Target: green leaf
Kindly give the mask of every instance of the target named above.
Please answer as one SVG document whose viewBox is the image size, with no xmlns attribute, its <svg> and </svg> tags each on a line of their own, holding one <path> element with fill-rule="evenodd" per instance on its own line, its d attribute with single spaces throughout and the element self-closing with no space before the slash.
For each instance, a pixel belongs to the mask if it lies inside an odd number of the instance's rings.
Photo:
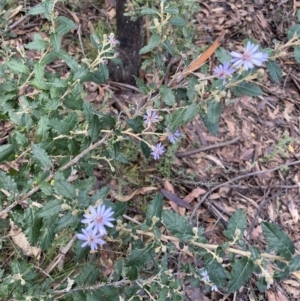
<svg viewBox="0 0 300 301">
<path fill-rule="evenodd" d="M 168 87 L 164 85 L 161 85 L 159 92 L 164 103 L 170 106 L 174 105 L 175 101 L 175 97 L 174 93 L 171 88 Z"/>
<path fill-rule="evenodd" d="M 148 95 L 149 91 L 150 93 L 150 88 L 139 78 L 135 76 L 134 76 L 136 83 L 137 86 L 141 93 L 145 95 Z"/>
<path fill-rule="evenodd" d="M 40 64 L 45 66 L 46 65 L 47 65 L 53 62 L 57 57 L 58 56 L 56 52 L 51 52 L 49 53 L 48 53 L 41 59 Z"/>
<path fill-rule="evenodd" d="M 170 7 L 166 7 L 164 10 L 165 13 L 172 14 L 179 14 L 179 9 L 177 7 L 173 7 L 169 6 Z"/>
<path fill-rule="evenodd" d="M 160 36 L 156 34 L 155 34 L 150 37 L 149 44 L 145 46 L 141 49 L 139 53 L 142 54 L 148 53 L 148 52 L 152 51 L 155 47 L 159 45 L 160 41 Z"/>
<path fill-rule="evenodd" d="M 300 271 L 300 255 L 295 255 L 297 256 L 294 256 L 289 264 L 288 268 L 290 272 Z"/>
<path fill-rule="evenodd" d="M 61 47 L 61 36 L 57 35 L 59 34 L 52 33 L 50 36 L 50 40 L 51 44 L 53 47 L 54 51 L 59 52 Z"/>
<path fill-rule="evenodd" d="M 174 26 L 181 27 L 182 27 L 186 24 L 185 20 L 181 17 L 177 16 L 179 17 L 173 17 L 169 19 L 169 23 Z"/>
<path fill-rule="evenodd" d="M 73 72 L 79 68 L 78 63 L 71 55 L 66 52 L 62 50 L 61 50 L 56 53 L 57 57 L 63 60 L 65 60 L 64 61 Z"/>
<path fill-rule="evenodd" d="M 174 56 L 175 52 L 174 49 L 169 40 L 166 40 L 163 42 L 162 43 L 163 48 L 169 52 L 170 54 L 170 55 Z"/>
<path fill-rule="evenodd" d="M 212 134 L 216 135 L 218 132 L 218 126 L 219 118 L 221 114 L 222 109 L 222 105 L 221 102 L 211 101 L 208 105 L 207 111 L 203 118 L 203 121 L 205 125 Z"/>
<path fill-rule="evenodd" d="M 282 72 L 280 66 L 274 61 L 268 61 L 266 64 L 267 68 L 272 79 L 275 83 L 280 83 L 280 82 L 282 78 Z"/>
<path fill-rule="evenodd" d="M 194 101 L 197 95 L 197 93 L 195 89 L 195 87 L 198 83 L 198 79 L 194 76 L 191 76 L 189 79 L 187 89 L 187 94 L 188 98 L 191 102 Z"/>
<path fill-rule="evenodd" d="M 34 64 L 34 70 L 33 68 L 34 74 L 35 76 L 37 81 L 42 81 L 44 76 L 44 65 L 39 64 L 41 63 L 38 63 Z"/>
<path fill-rule="evenodd" d="M 173 234 L 179 238 L 183 239 L 189 236 L 193 236 L 193 233 L 191 227 L 186 219 L 178 214 L 170 210 L 164 210 L 162 214 L 162 220 L 168 230 Z"/>
<path fill-rule="evenodd" d="M 91 121 L 94 115 L 94 109 L 92 105 L 88 102 L 84 102 L 83 105 L 83 111 L 85 116 L 89 123 Z"/>
<path fill-rule="evenodd" d="M 10 70 L 15 74 L 21 74 L 19 73 L 29 74 L 29 69 L 21 60 L 11 59 L 6 63 Z"/>
<path fill-rule="evenodd" d="M 26 228 L 24 232 L 24 233 L 28 239 L 28 240 L 31 245 L 35 245 L 38 243 L 41 229 L 42 227 L 42 219 L 38 217 L 37 216 L 35 211 L 36 210 L 30 207 L 25 210 L 24 215 L 23 222 L 24 220 Z"/>
<path fill-rule="evenodd" d="M 39 4 L 31 8 L 28 12 L 29 15 L 36 15 L 43 14 L 47 11 L 45 11 L 45 7 L 43 5 Z"/>
<path fill-rule="evenodd" d="M 288 260 L 290 260 L 295 252 L 295 247 L 291 239 L 283 232 L 281 228 L 274 224 L 268 222 L 264 222 L 263 221 L 262 226 L 263 233 L 267 241 L 269 247 L 275 251 L 278 254 Z"/>
<path fill-rule="evenodd" d="M 143 131 L 144 127 L 143 122 L 143 118 L 140 116 L 139 116 L 134 119 L 126 119 L 125 121 L 127 125 L 131 128 L 137 133 L 141 133 Z"/>
<path fill-rule="evenodd" d="M 95 269 L 95 267 L 93 263 L 88 263 L 80 272 L 75 278 L 75 280 L 76 284 L 81 286 L 83 285 L 87 285 L 95 283 L 100 273 L 100 271 L 99 269 Z"/>
<path fill-rule="evenodd" d="M 77 225 L 79 221 L 79 220 L 78 216 L 73 216 L 71 212 L 68 212 L 68 213 L 59 218 L 57 222 L 56 231 L 59 231 L 65 228 L 72 226 L 74 226 L 75 229 Z"/>
<path fill-rule="evenodd" d="M 64 180 L 57 180 L 59 181 L 55 181 L 54 188 L 56 193 L 63 196 L 64 197 L 68 199 L 75 199 L 76 197 L 76 192 L 74 187 L 68 182 Z"/>
<path fill-rule="evenodd" d="M 150 148 L 144 141 L 140 141 L 140 146 L 143 153 L 145 157 L 145 158 L 149 158 L 151 153 L 151 149 Z"/>
<path fill-rule="evenodd" d="M 14 145 L 10 144 L 4 144 L 6 145 L 1 145 L 0 148 L 0 162 L 2 162 L 6 160 L 7 158 L 15 153 L 15 149 Z"/>
<path fill-rule="evenodd" d="M 200 107 L 197 103 L 193 103 L 187 107 L 184 112 L 183 119 L 184 124 L 186 124 L 193 120 L 199 112 L 200 111 Z M 174 130 L 176 130 L 175 128 Z"/>
<path fill-rule="evenodd" d="M 11 177 L 4 172 L 0 170 L 0 188 L 1 188 L 9 192 L 10 193 L 16 193 L 18 192 L 17 185 L 12 177 Z"/>
<path fill-rule="evenodd" d="M 100 123 L 100 121 L 97 115 L 94 115 L 90 123 L 89 124 L 88 133 L 92 140 L 92 142 L 94 142 L 98 140 L 101 128 Z"/>
<path fill-rule="evenodd" d="M 75 30 L 77 27 L 75 23 L 71 20 L 63 16 L 58 16 L 56 20 L 61 24 L 57 27 L 56 32 L 59 36 L 61 36 L 65 34 L 71 30 Z"/>
<path fill-rule="evenodd" d="M 37 216 L 40 217 L 49 218 L 53 216 L 58 214 L 61 210 L 62 201 L 57 199 L 53 199 L 55 200 L 46 201 L 48 202 L 38 211 Z"/>
<path fill-rule="evenodd" d="M 223 264 L 218 263 L 215 259 L 210 261 L 205 264 L 205 267 L 208 273 L 210 279 L 212 283 L 213 283 L 219 288 L 220 288 L 224 287 L 226 280 L 226 274 L 225 270 L 222 265 Z"/>
<path fill-rule="evenodd" d="M 100 125 L 101 129 L 105 128 L 112 129 L 114 128 L 116 124 L 116 120 L 110 115 L 109 114 L 105 114 L 101 116 L 100 121 Z"/>
<path fill-rule="evenodd" d="M 52 217 L 48 219 L 47 223 L 45 224 L 44 225 L 41 230 L 40 241 L 40 246 L 43 251 L 46 251 L 52 244 L 54 240 L 55 236 L 55 228 L 54 226 L 56 222 L 57 217 L 53 215 L 52 216 Z"/>
<path fill-rule="evenodd" d="M 25 48 L 32 50 L 42 51 L 46 49 L 47 45 L 47 42 L 37 33 L 35 33 L 34 36 L 33 41 L 25 45 Z"/>
<path fill-rule="evenodd" d="M 261 258 L 261 253 L 258 247 L 254 246 L 251 246 L 250 244 L 251 259 L 254 261 Z"/>
<path fill-rule="evenodd" d="M 247 282 L 251 275 L 253 271 L 254 267 L 252 260 L 245 256 L 235 262 L 232 267 L 231 278 L 228 286 L 227 293 L 228 294 L 230 294 L 236 291 Z"/>
<path fill-rule="evenodd" d="M 220 62 L 222 64 L 226 63 L 224 62 L 229 62 L 231 60 L 231 56 L 227 50 L 225 48 L 221 47 L 216 50 L 215 54 L 217 58 Z"/>
<path fill-rule="evenodd" d="M 231 88 L 231 90 L 237 97 L 246 95 L 249 96 L 256 97 L 254 96 L 259 96 L 263 94 L 262 90 L 256 85 L 252 83 L 243 82 Z"/>
<path fill-rule="evenodd" d="M 40 165 L 45 169 L 50 169 L 48 168 L 52 167 L 52 163 L 48 155 L 45 151 L 45 150 L 40 147 L 39 145 L 34 145 L 34 143 L 31 147 L 32 151 L 32 154 L 35 160 L 37 160 Z"/>
<path fill-rule="evenodd" d="M 115 205 L 114 210 L 114 214 L 113 216 L 116 220 L 118 217 L 122 217 L 125 213 L 127 209 L 127 203 L 125 202 L 117 202 Z"/>
<path fill-rule="evenodd" d="M 300 24 L 297 24 L 289 28 L 287 32 L 288 36 L 288 38 L 289 40 L 293 38 L 294 35 L 298 36 L 299 38 L 300 34 Z"/>
<path fill-rule="evenodd" d="M 155 14 L 159 12 L 154 8 L 143 8 L 140 13 L 143 15 L 146 15 Z"/>
<path fill-rule="evenodd" d="M 154 220 L 156 221 L 153 223 L 153 219 L 154 217 L 160 220 L 161 218 L 162 211 L 163 205 L 163 195 L 160 193 L 156 195 L 150 204 L 147 210 L 146 219 L 146 225 L 150 227 L 156 225 L 158 221 Z"/>
<path fill-rule="evenodd" d="M 299 23 L 300 20 L 300 9 L 298 9 L 297 12 L 297 17 Z"/>
<path fill-rule="evenodd" d="M 39 121 L 37 127 L 37 135 L 39 136 L 44 140 L 46 140 L 48 137 L 48 132 L 49 128 L 48 125 L 49 119 L 47 117 L 43 116 L 42 116 Z"/>
<path fill-rule="evenodd" d="M 51 185 L 47 182 L 43 181 L 44 182 L 39 183 L 40 188 L 43 193 L 47 196 L 49 196 L 53 195 L 53 190 Z"/>
<path fill-rule="evenodd" d="M 223 232 L 225 236 L 232 240 L 235 238 L 236 238 L 236 231 L 239 230 L 239 232 L 238 239 L 242 237 L 243 233 L 246 228 L 247 222 L 247 220 L 245 212 L 241 209 L 237 209 L 233 215 L 231 217 L 227 228 L 228 229 Z"/>
<path fill-rule="evenodd" d="M 150 243 L 145 246 L 145 247 L 141 249 L 136 248 L 130 253 L 128 261 L 126 265 L 128 267 L 141 267 L 145 265 L 153 259 L 154 255 L 154 246 Z"/>
<path fill-rule="evenodd" d="M 73 79 L 75 81 L 79 79 L 83 79 L 84 82 L 84 78 L 88 76 L 89 73 L 90 75 L 90 72 L 88 68 L 89 67 L 83 66 L 82 66 L 74 72 Z"/>
<path fill-rule="evenodd" d="M 300 46 L 298 45 L 294 47 L 294 56 L 296 60 L 296 61 L 300 63 Z"/>
<path fill-rule="evenodd" d="M 109 76 L 109 74 L 107 66 L 103 64 L 99 64 L 99 69 L 93 72 L 88 73 L 85 77 L 81 78 L 81 82 L 92 81 L 98 84 L 100 84 L 107 81 Z"/>
</svg>

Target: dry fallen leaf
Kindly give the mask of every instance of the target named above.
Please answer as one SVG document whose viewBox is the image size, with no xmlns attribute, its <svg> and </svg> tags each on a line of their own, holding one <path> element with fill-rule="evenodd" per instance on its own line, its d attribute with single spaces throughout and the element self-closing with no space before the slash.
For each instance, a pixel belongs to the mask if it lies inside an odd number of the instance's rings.
<svg viewBox="0 0 300 301">
<path fill-rule="evenodd" d="M 11 228 L 9 232 L 9 235 L 12 239 L 15 244 L 23 251 L 26 256 L 34 257 L 38 259 L 39 261 L 41 250 L 41 249 L 37 247 L 32 247 L 29 243 L 25 235 L 22 231 L 22 230 L 15 226 L 16 225 L 12 222 L 14 221 L 10 221 L 10 226 Z"/>
<path fill-rule="evenodd" d="M 132 199 L 135 195 L 140 194 L 144 194 L 150 191 L 154 191 L 158 189 L 155 187 L 142 187 L 144 188 L 137 189 L 129 195 L 125 196 L 121 195 L 119 195 L 115 192 L 113 191 L 111 192 L 114 198 L 122 202 L 126 202 Z"/>
<path fill-rule="evenodd" d="M 188 202 L 186 203 L 191 203 L 193 200 L 206 193 L 206 190 L 203 189 L 199 187 L 197 187 L 191 191 L 188 195 L 184 197 L 184 201 Z"/>
<path fill-rule="evenodd" d="M 297 209 L 293 200 L 291 200 L 288 205 L 289 211 L 293 219 L 294 223 L 298 223 L 299 219 L 299 216 L 298 209 Z"/>
</svg>

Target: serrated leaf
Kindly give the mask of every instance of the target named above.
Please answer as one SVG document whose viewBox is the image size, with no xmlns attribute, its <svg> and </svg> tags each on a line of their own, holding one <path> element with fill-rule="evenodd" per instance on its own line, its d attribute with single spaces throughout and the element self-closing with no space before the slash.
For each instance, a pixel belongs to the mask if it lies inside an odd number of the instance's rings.
<svg viewBox="0 0 300 301">
<path fill-rule="evenodd" d="M 149 158 L 151 153 L 151 150 L 149 146 L 144 141 L 140 141 L 140 145 L 142 152 L 145 157 L 145 158 Z"/>
<path fill-rule="evenodd" d="M 44 76 L 44 65 L 39 64 L 41 63 L 38 63 L 34 64 L 34 70 L 33 68 L 34 74 L 35 76 L 37 81 L 42 81 Z"/>
<path fill-rule="evenodd" d="M 155 34 L 151 36 L 149 41 L 148 45 L 144 46 L 140 51 L 139 54 L 143 54 L 147 53 L 151 51 L 157 46 L 159 45 L 160 41 L 160 36 L 156 34 Z"/>
<path fill-rule="evenodd" d="M 298 36 L 299 38 L 300 34 L 300 24 L 297 24 L 289 28 L 287 32 L 288 38 L 289 40 L 293 38 L 294 35 Z"/>
<path fill-rule="evenodd" d="M 60 213 L 62 202 L 63 201 L 56 199 L 48 201 L 47 202 L 38 212 L 37 215 L 39 217 L 49 218 L 54 215 L 57 215 L 59 211 Z"/>
<path fill-rule="evenodd" d="M 166 50 L 173 56 L 175 53 L 173 47 L 170 42 L 169 40 L 164 40 L 166 41 L 162 42 L 162 47 Z"/>
<path fill-rule="evenodd" d="M 0 170 L 0 188 L 1 188 L 11 193 L 16 193 L 18 192 L 17 185 L 12 177 L 11 177 L 4 172 Z"/>
<path fill-rule="evenodd" d="M 102 187 L 101 189 L 97 190 L 96 191 L 91 198 L 92 202 L 95 203 L 99 201 L 104 201 L 108 194 L 110 190 L 110 187 Z"/>
<path fill-rule="evenodd" d="M 77 27 L 75 23 L 71 20 L 63 16 L 58 16 L 56 20 L 60 23 L 58 27 L 56 29 L 56 33 L 60 36 L 61 36 L 65 34 L 71 30 L 75 30 Z"/>
<path fill-rule="evenodd" d="M 226 280 L 226 274 L 225 270 L 222 265 L 215 260 L 211 260 L 205 264 L 205 268 L 207 271 L 210 279 L 212 283 L 216 285 L 219 288 L 224 287 Z"/>
<path fill-rule="evenodd" d="M 196 77 L 192 76 L 189 79 L 187 89 L 187 94 L 188 98 L 190 101 L 194 101 L 197 95 L 197 93 L 195 89 L 195 87 L 198 83 L 198 81 Z"/>
<path fill-rule="evenodd" d="M 98 84 L 100 84 L 107 81 L 109 76 L 109 74 L 107 66 L 103 64 L 99 64 L 99 69 L 93 72 L 88 73 L 87 75 L 81 78 L 81 82 L 92 81 Z"/>
<path fill-rule="evenodd" d="M 40 246 L 43 251 L 46 251 L 52 244 L 54 240 L 55 236 L 55 228 L 54 226 L 56 222 L 57 217 L 53 215 L 53 216 L 46 221 L 48 222 L 44 224 L 41 230 L 40 241 Z"/>
<path fill-rule="evenodd" d="M 297 256 L 294 256 L 289 264 L 288 268 L 290 272 L 300 271 L 300 255 L 295 255 Z"/>
<path fill-rule="evenodd" d="M 1 162 L 5 161 L 8 157 L 14 154 L 15 150 L 15 149 L 14 145 L 10 144 L 4 144 L 6 145 L 1 145 L 0 148 L 0 162 Z"/>
<path fill-rule="evenodd" d="M 184 112 L 183 119 L 184 124 L 186 124 L 194 119 L 199 112 L 200 110 L 200 106 L 196 103 L 194 103 L 192 104 L 186 108 Z"/>
<path fill-rule="evenodd" d="M 79 79 L 84 81 L 84 78 L 87 77 L 88 74 L 90 74 L 90 72 L 88 68 L 89 67 L 83 66 L 82 66 L 74 72 L 73 79 L 75 81 Z"/>
<path fill-rule="evenodd" d="M 94 115 L 90 123 L 89 124 L 88 133 L 92 140 L 92 142 L 94 142 L 98 140 L 101 128 L 100 123 L 100 121 L 97 115 Z"/>
<path fill-rule="evenodd" d="M 247 257 L 245 257 L 245 256 L 235 262 L 232 267 L 231 278 L 228 285 L 227 294 L 230 294 L 236 291 L 247 282 L 251 275 L 253 271 L 254 267 L 253 261 Z"/>
<path fill-rule="evenodd" d="M 123 213 L 124 215 L 127 209 L 127 203 L 125 202 L 117 202 L 115 205 L 114 210 L 114 214 L 113 216 L 116 220 L 119 217 L 123 216 Z"/>
<path fill-rule="evenodd" d="M 164 210 L 162 214 L 162 220 L 168 230 L 173 234 L 178 237 L 182 239 L 183 237 L 192 236 L 193 236 L 193 232 L 191 228 L 191 227 L 186 219 L 178 214 L 170 210 Z"/>
<path fill-rule="evenodd" d="M 105 114 L 101 116 L 99 120 L 100 120 L 100 125 L 101 129 L 104 128 L 112 129 L 114 128 L 116 124 L 116 120 L 110 115 L 109 114 Z"/>
<path fill-rule="evenodd" d="M 15 74 L 21 74 L 19 73 L 29 74 L 29 69 L 22 61 L 14 59 L 10 59 L 6 64 L 11 71 Z"/>
<path fill-rule="evenodd" d="M 174 93 L 171 88 L 168 87 L 164 85 L 161 85 L 160 90 L 159 88 L 159 93 L 164 103 L 170 106 L 172 106 L 175 102 L 175 97 Z"/>
<path fill-rule="evenodd" d="M 300 45 L 299 47 L 298 45 L 294 47 L 294 56 L 296 60 L 296 61 L 300 63 Z"/>
<path fill-rule="evenodd" d="M 83 111 L 85 116 L 89 123 L 91 121 L 94 115 L 94 109 L 92 105 L 88 102 L 84 102 L 83 105 Z"/>
<path fill-rule="evenodd" d="M 146 219 L 146 223 L 150 228 L 150 226 L 154 226 L 157 222 L 153 223 L 153 217 L 158 218 L 160 221 L 162 212 L 163 204 L 163 195 L 160 193 L 154 197 L 149 206 L 147 209 Z"/>
<path fill-rule="evenodd" d="M 223 64 L 226 62 L 229 62 L 232 58 L 228 51 L 225 48 L 221 47 L 217 49 L 215 53 L 216 56 L 222 65 Z"/>
<path fill-rule="evenodd" d="M 143 131 L 144 127 L 143 122 L 143 118 L 140 116 L 139 116 L 134 119 L 126 119 L 125 121 L 127 125 L 131 128 L 137 133 L 141 133 Z"/>
<path fill-rule="evenodd" d="M 135 76 L 134 76 L 136 83 L 136 84 L 138 88 L 142 94 L 146 95 L 150 92 L 150 88 L 139 78 Z"/>
<path fill-rule="evenodd" d="M 143 266 L 153 259 L 154 253 L 154 246 L 150 243 L 145 246 L 145 247 L 141 249 L 136 248 L 130 253 L 128 261 L 126 265 L 128 267 L 141 267 Z"/>
<path fill-rule="evenodd" d="M 174 26 L 181 27 L 183 27 L 186 23 L 184 19 L 182 17 L 178 16 L 179 17 L 173 17 L 169 19 L 169 23 Z"/>
<path fill-rule="evenodd" d="M 264 222 L 263 221 L 262 226 L 263 233 L 267 241 L 269 247 L 275 251 L 278 254 L 288 260 L 290 260 L 295 252 L 295 247 L 291 239 L 285 234 L 281 228 L 274 224 L 268 222 Z"/>
<path fill-rule="evenodd" d="M 241 209 L 237 209 L 233 215 L 231 217 L 228 225 L 227 230 L 223 231 L 224 235 L 230 239 L 233 240 L 235 237 L 236 239 L 236 231 L 239 230 L 240 234 L 239 233 L 238 239 L 242 236 L 247 224 L 247 220 L 245 212 Z"/>
<path fill-rule="evenodd" d="M 45 140 L 48 138 L 48 132 L 49 128 L 48 125 L 49 119 L 47 117 L 43 116 L 42 116 L 39 121 L 37 127 L 37 135 L 41 137 L 44 141 Z"/>
<path fill-rule="evenodd" d="M 100 271 L 99 269 L 95 269 L 95 267 L 93 263 L 88 263 L 75 278 L 75 280 L 76 284 L 82 286 L 82 285 L 86 285 L 93 284 L 96 280 L 98 277 L 100 273 Z"/>
<path fill-rule="evenodd" d="M 59 34 L 53 33 L 50 36 L 50 40 L 51 44 L 53 47 L 54 51 L 59 52 L 61 47 L 61 36 L 57 35 Z"/>
<path fill-rule="evenodd" d="M 43 5 L 39 4 L 31 8 L 28 12 L 29 15 L 36 15 L 43 14 L 47 11 L 45 11 L 45 7 Z"/>
<path fill-rule="evenodd" d="M 41 51 L 45 50 L 47 46 L 47 42 L 45 41 L 44 40 L 39 34 L 35 33 L 34 36 L 33 41 L 25 45 L 26 50 L 27 49 Z"/>
<path fill-rule="evenodd" d="M 254 261 L 261 258 L 261 253 L 258 247 L 254 246 L 251 246 L 250 244 L 251 259 Z"/>
<path fill-rule="evenodd" d="M 263 93 L 260 87 L 252 83 L 243 82 L 231 88 L 231 91 L 238 97 L 248 95 L 246 96 L 251 96 L 253 97 L 262 95 Z"/>
<path fill-rule="evenodd" d="M 68 212 L 68 213 L 64 215 L 57 220 L 56 229 L 56 231 L 59 231 L 63 229 L 68 227 L 73 226 L 73 228 L 77 228 L 76 227 L 79 222 L 79 220 L 78 216 L 73 216 L 71 212 Z"/>
<path fill-rule="evenodd" d="M 176 7 L 169 6 L 168 8 L 167 6 L 164 10 L 165 13 L 172 14 L 179 14 L 179 9 Z"/>
<path fill-rule="evenodd" d="M 64 61 L 72 71 L 74 71 L 78 69 L 78 63 L 71 55 L 66 52 L 62 50 L 61 50 L 56 53 L 56 56 Z"/>
<path fill-rule="evenodd" d="M 282 78 L 282 72 L 280 67 L 276 62 L 272 61 L 268 61 L 266 64 L 267 68 L 272 79 L 275 83 L 280 83 L 280 82 Z"/>
<path fill-rule="evenodd" d="M 55 181 L 54 188 L 56 193 L 63 196 L 64 197 L 68 199 L 75 199 L 76 197 L 76 193 L 75 189 L 72 184 L 64 180 L 57 180 L 59 181 Z"/>
<path fill-rule="evenodd" d="M 29 243 L 34 246 L 38 243 L 41 229 L 42 227 L 42 219 L 38 217 L 34 209 L 30 207 L 25 210 L 24 215 L 23 221 L 25 224 L 25 228 L 26 226 L 24 233 L 28 239 Z"/>
<path fill-rule="evenodd" d="M 203 118 L 203 121 L 205 125 L 212 134 L 216 135 L 218 132 L 218 124 L 219 120 L 222 110 L 222 106 L 221 102 L 211 101 L 208 105 L 207 111 Z"/>
<path fill-rule="evenodd" d="M 48 196 L 54 195 L 53 194 L 53 190 L 51 185 L 47 182 L 42 181 L 44 182 L 39 183 L 40 188 L 43 193 Z"/>
<path fill-rule="evenodd" d="M 34 145 L 34 143 L 31 147 L 32 151 L 32 154 L 34 158 L 44 169 L 49 169 L 51 166 L 52 168 L 52 163 L 48 155 L 45 150 L 40 147 L 39 145 Z"/>
</svg>

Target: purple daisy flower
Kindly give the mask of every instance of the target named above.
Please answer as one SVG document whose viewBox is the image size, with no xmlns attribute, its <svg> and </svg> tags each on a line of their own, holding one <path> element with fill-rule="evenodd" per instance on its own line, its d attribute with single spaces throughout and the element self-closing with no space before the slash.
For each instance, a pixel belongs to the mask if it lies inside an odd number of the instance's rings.
<svg viewBox="0 0 300 301">
<path fill-rule="evenodd" d="M 229 66 L 229 62 L 225 62 L 223 65 L 221 64 L 218 66 L 214 68 L 214 73 L 219 79 L 223 79 L 223 85 L 225 85 L 226 81 L 226 80 L 231 74 L 235 72 L 235 70 Z"/>
<path fill-rule="evenodd" d="M 161 143 L 161 142 L 159 143 L 155 146 L 154 147 L 152 152 L 151 153 L 151 154 L 154 158 L 155 160 L 159 159 L 159 158 L 165 151 L 164 147 Z"/>
<path fill-rule="evenodd" d="M 89 207 L 91 214 L 84 214 L 85 219 L 84 219 L 80 222 L 85 223 L 89 223 L 87 230 L 94 230 L 101 235 L 101 236 L 106 234 L 107 232 L 104 226 L 113 227 L 113 225 L 111 221 L 115 220 L 112 216 L 114 213 L 110 207 L 106 209 L 105 205 L 98 205 L 96 210 L 94 207 L 90 206 Z"/>
<path fill-rule="evenodd" d="M 101 235 L 96 233 L 98 232 L 96 230 L 92 230 L 82 229 L 82 233 L 76 235 L 79 240 L 81 240 L 85 241 L 81 246 L 81 247 L 85 247 L 88 245 L 90 246 L 91 250 L 95 250 L 99 247 L 96 245 L 101 245 L 105 244 L 105 241 L 101 239 Z"/>
<path fill-rule="evenodd" d="M 234 51 L 230 52 L 230 55 L 234 58 L 230 61 L 233 62 L 233 67 L 240 68 L 242 65 L 244 68 L 244 70 L 253 69 L 254 65 L 259 66 L 261 66 L 263 62 L 267 61 L 268 59 L 268 54 L 258 51 L 259 45 L 256 45 L 248 40 L 245 50 L 243 54 L 238 53 Z"/>
<path fill-rule="evenodd" d="M 206 283 L 207 282 L 211 281 L 210 280 L 208 273 L 206 270 L 203 270 L 201 273 L 202 279 L 201 280 Z"/>
<path fill-rule="evenodd" d="M 149 128 L 153 122 L 154 123 L 155 123 L 159 121 L 159 117 L 155 111 L 147 110 L 147 115 L 146 113 L 143 117 L 145 123 L 147 123 L 147 127 Z"/>
<path fill-rule="evenodd" d="M 180 137 L 180 133 L 179 130 L 176 130 L 174 133 L 170 132 L 168 128 L 165 128 L 167 135 L 168 138 L 171 143 L 174 144 L 179 137 Z"/>
</svg>

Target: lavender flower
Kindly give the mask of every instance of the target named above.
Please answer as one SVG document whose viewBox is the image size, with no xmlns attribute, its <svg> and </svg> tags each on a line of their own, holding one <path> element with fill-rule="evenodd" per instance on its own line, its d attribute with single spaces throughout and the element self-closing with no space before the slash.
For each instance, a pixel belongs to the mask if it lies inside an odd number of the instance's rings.
<svg viewBox="0 0 300 301">
<path fill-rule="evenodd" d="M 90 246 L 91 250 L 95 250 L 97 249 L 97 245 L 101 245 L 105 244 L 105 241 L 101 240 L 101 235 L 99 233 L 98 235 L 96 230 L 92 230 L 82 229 L 82 233 L 84 234 L 76 234 L 77 238 L 81 240 L 85 241 L 81 246 L 81 247 L 85 247 L 88 245 Z"/>
<path fill-rule="evenodd" d="M 114 213 L 110 207 L 106 209 L 105 205 L 98 205 L 97 209 L 91 206 L 89 206 L 89 211 L 90 209 L 91 214 L 84 214 L 85 219 L 84 219 L 80 222 L 85 223 L 89 223 L 87 230 L 94 230 L 101 235 L 101 236 L 106 234 L 107 232 L 104 226 L 113 227 L 113 224 L 110 222 L 116 219 L 112 218 L 112 216 Z"/>
<path fill-rule="evenodd" d="M 147 114 L 143 116 L 144 122 L 148 123 L 147 124 L 148 129 L 151 125 L 151 124 L 159 121 L 159 117 L 155 111 L 147 110 Z"/>
<path fill-rule="evenodd" d="M 119 42 L 115 37 L 113 33 L 112 32 L 109 36 L 109 41 L 112 47 L 116 47 L 119 43 Z"/>
<path fill-rule="evenodd" d="M 164 147 L 161 143 L 161 142 L 159 143 L 154 147 L 152 152 L 151 153 L 151 154 L 154 158 L 155 160 L 159 159 L 159 158 L 165 151 Z"/>
<path fill-rule="evenodd" d="M 243 66 L 245 70 L 251 69 L 255 66 L 253 65 L 260 66 L 261 66 L 263 62 L 267 61 L 268 59 L 268 54 L 263 53 L 258 51 L 259 46 L 254 44 L 249 41 L 248 40 L 245 50 L 243 54 L 238 53 L 234 51 L 230 53 L 233 58 L 231 61 L 232 62 L 234 67 L 239 68 Z"/>
<path fill-rule="evenodd" d="M 225 85 L 226 81 L 226 80 L 235 70 L 229 66 L 229 62 L 225 62 L 222 66 L 220 63 L 220 65 L 214 68 L 214 73 L 219 79 L 223 79 L 223 85 Z"/>
<path fill-rule="evenodd" d="M 180 134 L 179 130 L 176 130 L 174 133 L 170 132 L 171 131 L 167 128 L 165 128 L 165 130 L 167 134 L 167 136 L 169 140 L 173 145 L 180 136 Z"/>
<path fill-rule="evenodd" d="M 202 278 L 201 280 L 206 283 L 207 282 L 209 282 L 210 281 L 208 273 L 206 270 L 204 270 L 201 272 Z"/>
</svg>

